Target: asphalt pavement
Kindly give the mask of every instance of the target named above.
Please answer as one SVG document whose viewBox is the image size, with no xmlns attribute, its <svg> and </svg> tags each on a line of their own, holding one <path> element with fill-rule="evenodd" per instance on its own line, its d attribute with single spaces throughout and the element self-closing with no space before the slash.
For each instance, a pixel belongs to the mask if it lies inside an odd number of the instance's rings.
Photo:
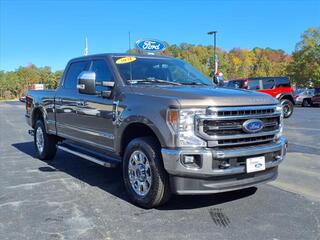
<svg viewBox="0 0 320 240">
<path fill-rule="evenodd" d="M 274 182 L 245 190 L 202 196 L 175 196 L 164 206 L 155 209 L 145 210 L 131 204 L 125 193 L 119 170 L 108 169 L 59 150 L 56 157 L 51 163 L 37 160 L 31 137 L 27 134 L 28 127 L 24 118 L 24 105 L 18 102 L 0 102 L 0 240 L 29 239 L 35 240 L 56 239 L 131 239 L 153 239 L 260 239 L 278 240 L 283 239 L 320 239 L 320 108 L 296 108 L 292 117 L 285 120 L 285 134 L 289 140 L 289 151 L 286 159 L 280 167 L 279 178 Z"/>
</svg>

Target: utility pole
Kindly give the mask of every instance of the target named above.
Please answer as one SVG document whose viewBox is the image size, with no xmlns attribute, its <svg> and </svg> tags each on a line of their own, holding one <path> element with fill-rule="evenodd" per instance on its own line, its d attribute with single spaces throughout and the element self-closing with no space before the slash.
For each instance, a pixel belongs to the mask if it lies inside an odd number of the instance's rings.
<svg viewBox="0 0 320 240">
<path fill-rule="evenodd" d="M 85 37 L 85 43 L 84 56 L 87 56 L 88 54 L 88 44 L 87 37 Z"/>
<path fill-rule="evenodd" d="M 129 30 L 128 34 L 128 38 L 129 50 L 129 54 L 131 51 L 131 34 Z"/>
<path fill-rule="evenodd" d="M 208 32 L 208 35 L 213 35 L 213 53 L 214 57 L 213 55 L 214 65 L 214 74 L 217 74 L 216 69 L 217 71 L 217 65 L 216 67 L 217 62 L 216 55 L 216 37 L 217 31 L 212 31 Z"/>
</svg>

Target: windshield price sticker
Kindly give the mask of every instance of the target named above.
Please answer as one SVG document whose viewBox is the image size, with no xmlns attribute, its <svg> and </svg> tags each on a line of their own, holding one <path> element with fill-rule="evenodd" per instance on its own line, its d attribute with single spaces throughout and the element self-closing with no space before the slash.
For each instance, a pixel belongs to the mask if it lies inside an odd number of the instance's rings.
<svg viewBox="0 0 320 240">
<path fill-rule="evenodd" d="M 116 64 L 124 64 L 132 62 L 136 60 L 136 58 L 131 56 L 126 57 L 120 58 L 116 60 Z"/>
</svg>

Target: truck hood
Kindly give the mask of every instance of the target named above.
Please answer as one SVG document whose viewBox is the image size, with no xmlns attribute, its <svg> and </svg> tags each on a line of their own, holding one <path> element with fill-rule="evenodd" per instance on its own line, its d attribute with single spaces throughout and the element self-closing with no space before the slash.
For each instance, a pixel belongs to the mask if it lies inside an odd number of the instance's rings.
<svg viewBox="0 0 320 240">
<path fill-rule="evenodd" d="M 278 100 L 266 94 L 253 91 L 232 89 L 225 88 L 221 88 L 210 86 L 158 86 L 160 85 L 150 86 L 136 85 L 131 87 L 132 91 L 136 94 L 150 96 L 168 98 L 175 98 L 179 102 L 182 107 L 195 107 L 218 106 L 239 106 L 262 105 L 266 105 L 277 104 Z"/>
</svg>

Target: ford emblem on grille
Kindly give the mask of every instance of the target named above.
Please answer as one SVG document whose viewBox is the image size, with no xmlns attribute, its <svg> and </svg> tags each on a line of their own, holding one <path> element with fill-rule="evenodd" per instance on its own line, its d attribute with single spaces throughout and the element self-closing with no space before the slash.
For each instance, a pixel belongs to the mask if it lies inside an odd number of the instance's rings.
<svg viewBox="0 0 320 240">
<path fill-rule="evenodd" d="M 258 119 L 252 119 L 245 121 L 242 126 L 243 126 L 243 129 L 245 132 L 252 133 L 258 132 L 263 129 L 264 125 L 262 121 Z"/>
</svg>

